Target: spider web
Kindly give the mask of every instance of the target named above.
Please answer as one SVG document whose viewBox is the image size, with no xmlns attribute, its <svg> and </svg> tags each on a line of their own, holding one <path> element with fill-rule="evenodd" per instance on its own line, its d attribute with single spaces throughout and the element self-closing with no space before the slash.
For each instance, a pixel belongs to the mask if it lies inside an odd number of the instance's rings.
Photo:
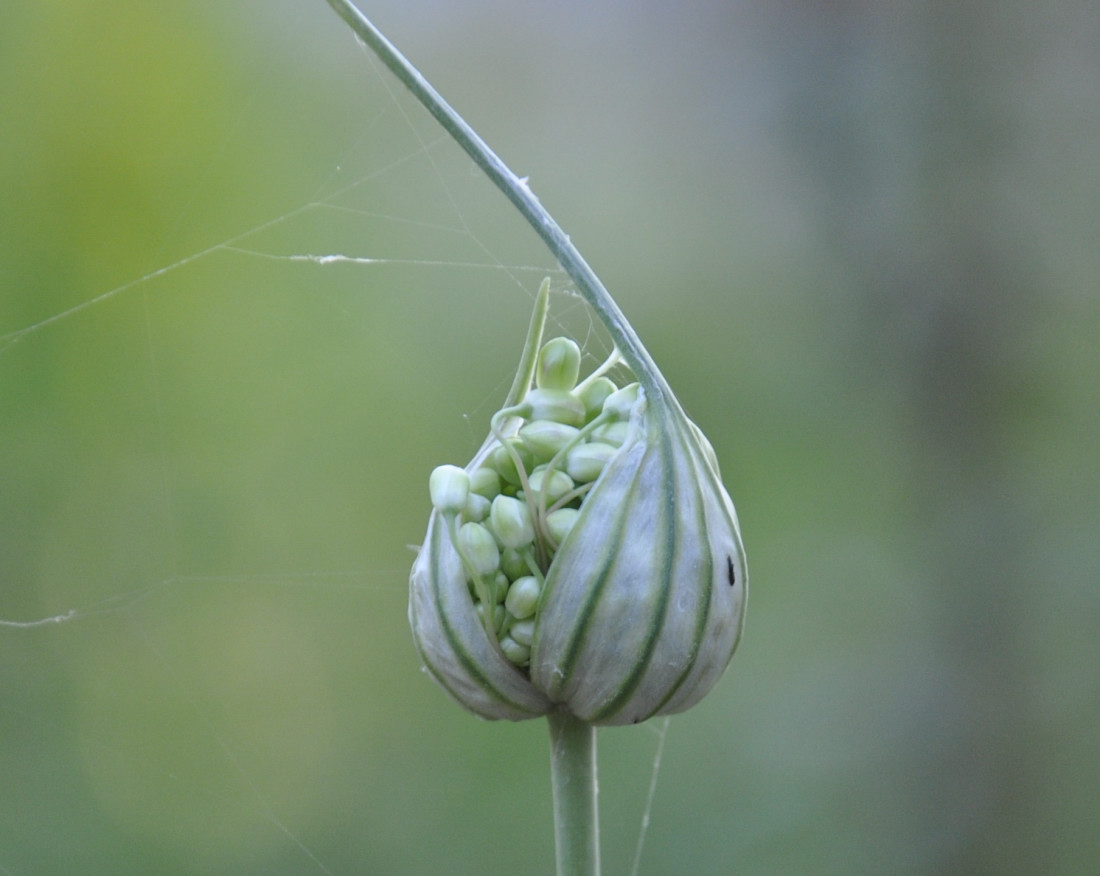
<svg viewBox="0 0 1100 876">
<path fill-rule="evenodd" d="M 428 830 L 448 844 L 449 872 L 483 872 L 486 833 L 469 827 L 468 808 L 500 833 L 526 836 L 510 864 L 544 869 L 552 854 L 544 727 L 482 725 L 455 709 L 419 673 L 404 621 L 409 547 L 427 520 L 426 476 L 432 465 L 469 458 L 509 385 L 535 289 L 545 275 L 554 283 L 553 330 L 577 337 L 592 363 L 605 357 L 609 346 L 542 246 L 458 150 L 334 27 L 353 77 L 295 177 L 247 203 L 254 189 L 222 190 L 257 137 L 263 117 L 250 101 L 221 133 L 162 228 L 125 268 L 106 267 L 42 296 L 30 289 L 10 302 L 0 327 L 0 382 L 5 388 L 4 588 L 0 592 L 0 743 L 5 803 L 0 821 L 0 872 L 409 873 L 438 871 L 439 852 L 415 843 Z M 640 775 L 605 797 L 609 836 L 640 848 L 652 801 L 643 759 L 657 769 L 666 726 L 636 733 L 618 750 Z"/>
</svg>

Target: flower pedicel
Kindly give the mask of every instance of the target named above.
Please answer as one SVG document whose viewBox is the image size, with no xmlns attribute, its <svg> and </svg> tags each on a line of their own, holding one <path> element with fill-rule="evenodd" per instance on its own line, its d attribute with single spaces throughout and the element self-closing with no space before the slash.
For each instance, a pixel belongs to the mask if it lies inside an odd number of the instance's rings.
<svg viewBox="0 0 1100 876">
<path fill-rule="evenodd" d="M 606 374 L 621 363 L 617 350 L 601 367 L 578 382 L 581 353 L 572 339 L 556 337 L 540 347 L 549 285 L 544 281 L 512 394 L 491 420 L 489 437 L 467 467 L 441 466 L 433 471 L 429 485 L 433 508 L 427 532 L 411 573 L 409 616 L 416 644 L 427 671 L 458 702 L 483 718 L 525 720 L 562 707 L 590 725 L 630 724 L 691 707 L 713 687 L 731 659 L 742 632 L 747 582 L 745 560 L 737 519 L 709 442 L 669 394 L 652 400 L 637 382 L 618 387 Z"/>
</svg>

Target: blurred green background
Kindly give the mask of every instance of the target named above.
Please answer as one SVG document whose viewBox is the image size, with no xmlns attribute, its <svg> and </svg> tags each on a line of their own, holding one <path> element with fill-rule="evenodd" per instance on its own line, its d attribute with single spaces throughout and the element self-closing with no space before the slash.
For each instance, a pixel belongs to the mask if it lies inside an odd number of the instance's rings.
<svg viewBox="0 0 1100 876">
<path fill-rule="evenodd" d="M 727 676 L 707 701 L 670 723 L 639 874 L 1096 873 L 1100 867 L 1100 440 L 1100 245 L 1100 8 L 1092 3 L 453 3 L 378 1 L 366 10 L 541 197 L 604 279 L 715 446 L 743 523 L 753 583 L 746 638 Z M 505 392 L 540 277 L 566 283 L 519 218 L 361 50 L 323 1 L 6 0 L 0 17 L 0 874 L 468 874 L 553 871 L 545 726 L 485 724 L 456 709 L 420 672 L 404 621 L 406 572 L 426 521 L 430 467 L 468 459 Z M 600 734 L 605 873 L 630 873 L 661 727 Z M 555 312 L 600 358 L 604 343 L 570 297 L 555 296 Z M 289 257 L 336 253 L 386 262 L 326 264 Z"/>
</svg>

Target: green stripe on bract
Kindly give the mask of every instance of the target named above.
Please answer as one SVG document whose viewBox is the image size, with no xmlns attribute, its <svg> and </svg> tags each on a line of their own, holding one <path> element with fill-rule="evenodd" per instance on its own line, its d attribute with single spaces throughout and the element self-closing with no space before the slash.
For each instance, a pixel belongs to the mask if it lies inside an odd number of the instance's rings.
<svg viewBox="0 0 1100 876">
<path fill-rule="evenodd" d="M 659 446 L 650 445 L 647 438 L 643 460 L 632 473 L 628 493 L 617 502 L 618 496 L 601 491 L 592 501 L 598 501 L 617 517 L 625 536 L 614 552 L 614 560 L 595 597 L 586 604 L 585 623 L 592 631 L 583 638 L 572 666 L 567 669 L 567 700 L 572 711 L 584 720 L 592 720 L 625 692 L 623 688 L 636 683 L 635 672 L 642 669 L 661 617 L 670 544 L 665 529 L 674 524 L 667 501 L 661 498 L 665 486 Z M 576 553 L 579 542 L 573 542 L 572 548 Z"/>
<path fill-rule="evenodd" d="M 622 683 L 617 694 L 596 712 L 585 717 L 594 723 L 638 723 L 649 716 L 648 709 L 621 722 L 610 720 L 629 707 L 643 678 L 650 670 L 652 658 L 664 627 L 671 593 L 673 589 L 678 526 L 677 511 L 674 500 L 675 492 L 675 478 L 669 437 L 665 429 L 661 428 L 658 458 L 661 474 L 661 493 L 659 499 L 663 523 L 657 530 L 664 530 L 665 537 L 657 540 L 663 555 L 659 562 L 654 563 L 654 579 L 646 582 L 648 588 L 657 588 L 658 598 L 641 652 L 635 655 L 632 667 Z"/>
<path fill-rule="evenodd" d="M 624 536 L 625 521 L 618 512 L 624 502 L 608 500 L 610 493 L 620 497 L 622 492 L 633 488 L 639 464 L 645 453 L 645 446 L 640 441 L 625 449 L 608 467 L 599 486 L 581 505 L 581 516 L 571 535 L 560 547 L 546 579 L 546 587 L 541 598 L 531 665 L 532 681 L 554 701 L 569 700 L 573 667 L 586 634 L 592 606 L 609 572 Z M 600 527 L 602 537 L 597 549 L 577 558 L 579 540 L 595 541 L 590 534 Z M 582 596 L 584 600 L 577 604 L 575 596 Z"/>
<path fill-rule="evenodd" d="M 700 700 L 713 686 L 721 676 L 736 650 L 743 630 L 747 592 L 747 572 L 739 529 L 732 505 L 715 471 L 703 453 L 692 455 L 702 508 L 706 518 L 705 536 L 713 566 L 711 570 L 707 623 L 702 638 L 707 645 L 696 659 L 691 671 L 661 707 L 661 712 L 667 714 L 682 711 Z M 685 421 L 681 432 L 682 440 L 689 446 L 696 446 L 698 442 L 693 425 Z M 727 577 L 726 566 L 734 567 L 735 581 L 731 584 Z M 735 625 L 727 631 L 723 629 L 730 621 Z M 729 640 L 723 647 L 721 640 L 727 635 Z"/>
<path fill-rule="evenodd" d="M 625 520 L 620 519 L 609 533 L 598 563 L 595 556 L 588 555 L 589 564 L 585 572 L 585 581 L 589 584 L 583 591 L 584 599 L 575 612 L 548 611 L 548 603 L 554 600 L 561 601 L 566 598 L 558 594 L 562 588 L 576 589 L 572 582 L 558 583 L 567 576 L 561 570 L 570 571 L 564 562 L 556 567 L 552 566 L 536 627 L 537 632 L 535 643 L 541 662 L 542 649 L 546 647 L 542 632 L 552 625 L 560 640 L 560 631 L 567 628 L 570 634 L 553 646 L 559 657 L 555 661 L 549 689 L 545 691 L 552 700 L 569 700 L 575 664 L 588 632 L 588 624 L 592 618 L 592 609 L 610 573 L 624 536 Z M 594 512 L 582 505 L 582 527 L 591 527 Z M 568 560 L 571 554 L 565 553 L 571 543 L 568 539 L 561 547 L 555 561 L 561 556 Z M 547 624 L 548 614 L 554 619 Z"/>
<path fill-rule="evenodd" d="M 668 704 L 677 694 L 694 671 L 710 618 L 710 614 L 715 570 L 713 548 L 701 553 L 705 568 L 701 569 L 692 584 L 701 588 L 701 592 L 694 595 L 694 614 L 696 619 L 689 652 L 684 661 L 683 671 L 667 689 L 656 706 L 639 720 L 645 720 L 654 715 L 664 713 Z M 680 458 L 691 459 L 691 469 L 686 476 L 676 479 L 692 492 L 691 502 L 680 501 L 680 524 L 684 523 L 683 516 L 689 504 L 693 511 L 696 542 L 699 534 L 705 534 L 709 549 L 709 529 L 706 512 L 706 497 L 699 487 L 697 459 L 690 451 L 694 449 L 693 443 L 681 428 L 676 430 L 683 454 Z M 678 546 L 678 560 L 685 547 L 692 543 L 682 538 Z M 683 577 L 677 580 L 680 588 L 685 586 Z"/>
</svg>

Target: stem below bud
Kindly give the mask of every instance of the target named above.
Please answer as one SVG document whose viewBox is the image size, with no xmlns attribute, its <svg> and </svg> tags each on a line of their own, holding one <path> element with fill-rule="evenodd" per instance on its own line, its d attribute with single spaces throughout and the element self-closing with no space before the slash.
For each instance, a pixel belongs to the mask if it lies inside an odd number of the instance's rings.
<svg viewBox="0 0 1100 876">
<path fill-rule="evenodd" d="M 557 859 L 557 876 L 599 876 L 600 868 L 597 793 L 596 728 L 563 709 L 548 713 L 551 748 L 551 771 Z"/>
</svg>

